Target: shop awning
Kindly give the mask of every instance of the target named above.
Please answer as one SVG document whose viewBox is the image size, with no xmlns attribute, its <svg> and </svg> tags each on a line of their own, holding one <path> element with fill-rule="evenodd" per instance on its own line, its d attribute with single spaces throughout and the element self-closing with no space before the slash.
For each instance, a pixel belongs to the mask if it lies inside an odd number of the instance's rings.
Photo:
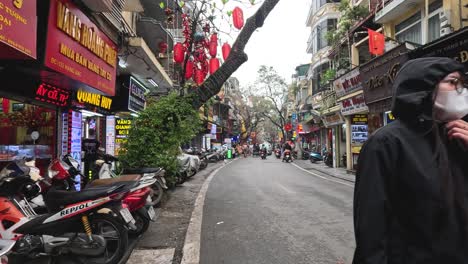
<svg viewBox="0 0 468 264">
<path fill-rule="evenodd" d="M 325 115 L 336 112 L 341 111 L 341 106 L 339 105 L 335 105 L 337 106 L 334 106 L 330 108 L 326 109 L 322 112 L 322 116 Z"/>
</svg>

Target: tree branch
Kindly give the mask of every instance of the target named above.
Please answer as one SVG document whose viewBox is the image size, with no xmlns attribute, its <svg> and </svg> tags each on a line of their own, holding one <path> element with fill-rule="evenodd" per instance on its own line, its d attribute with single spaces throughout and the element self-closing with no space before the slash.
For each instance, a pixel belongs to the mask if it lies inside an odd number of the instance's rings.
<svg viewBox="0 0 468 264">
<path fill-rule="evenodd" d="M 244 63 L 248 60 L 248 55 L 243 51 L 250 38 L 257 28 L 262 27 L 266 18 L 279 1 L 280 0 L 265 0 L 254 15 L 248 18 L 244 26 L 233 45 L 230 54 L 223 65 L 200 86 L 192 90 L 195 95 L 192 105 L 197 109 L 202 105 L 210 98 L 218 93 L 226 80 Z M 202 90 L 207 90 L 206 94 L 201 93 Z"/>
</svg>

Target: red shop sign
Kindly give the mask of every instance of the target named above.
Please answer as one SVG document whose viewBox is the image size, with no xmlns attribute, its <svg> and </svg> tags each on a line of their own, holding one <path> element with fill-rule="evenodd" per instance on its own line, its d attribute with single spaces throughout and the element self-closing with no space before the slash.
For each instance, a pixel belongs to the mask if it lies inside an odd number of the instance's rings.
<svg viewBox="0 0 468 264">
<path fill-rule="evenodd" d="M 22 1 L 4 0 L 0 0 L 0 58 L 2 59 L 9 58 L 7 59 L 15 58 L 15 54 L 4 48 L 1 46 L 5 45 L 17 50 L 22 53 L 32 58 L 36 59 L 36 32 L 37 28 L 36 5 L 36 1 L 26 0 Z"/>
<path fill-rule="evenodd" d="M 62 107 L 67 105 L 70 95 L 69 91 L 64 90 L 50 85 L 48 84 L 42 83 L 38 88 L 35 95 L 35 99 Z"/>
<path fill-rule="evenodd" d="M 83 13 L 69 0 L 51 0 L 49 11 L 48 32 L 46 46 L 45 65 L 52 69 L 97 89 L 110 96 L 115 96 L 115 86 L 117 55 L 117 50 L 116 45 L 89 20 L 87 16 Z"/>
</svg>

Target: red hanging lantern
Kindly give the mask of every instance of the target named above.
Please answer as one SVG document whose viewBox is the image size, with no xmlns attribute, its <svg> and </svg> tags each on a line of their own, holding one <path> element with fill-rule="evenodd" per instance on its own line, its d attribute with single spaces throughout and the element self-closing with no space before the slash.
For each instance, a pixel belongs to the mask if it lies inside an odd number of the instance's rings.
<svg viewBox="0 0 468 264">
<path fill-rule="evenodd" d="M 158 44 L 160 54 L 161 53 L 165 53 L 167 52 L 168 44 L 166 42 L 162 41 Z"/>
<path fill-rule="evenodd" d="M 174 47 L 174 61 L 177 63 L 182 63 L 184 59 L 184 48 L 182 44 L 183 43 L 178 42 Z"/>
<path fill-rule="evenodd" d="M 243 27 L 244 23 L 243 12 L 241 8 L 237 7 L 235 8 L 234 9 L 232 14 L 233 18 L 233 23 L 236 28 L 240 30 Z"/>
<path fill-rule="evenodd" d="M 216 58 L 211 58 L 210 60 L 210 64 L 209 68 L 210 70 L 210 74 L 212 74 L 217 71 L 220 65 L 220 63 L 218 59 Z"/>
<path fill-rule="evenodd" d="M 217 52 L 217 42 L 213 41 L 211 41 L 209 45 L 209 52 L 210 56 L 214 58 L 215 56 L 216 58 Z"/>
<path fill-rule="evenodd" d="M 198 69 L 196 69 L 195 72 L 195 83 L 196 81 L 197 85 L 201 85 L 203 83 L 204 79 L 204 75 L 202 70 Z"/>
<path fill-rule="evenodd" d="M 227 59 L 229 55 L 231 50 L 231 46 L 227 43 L 224 43 L 222 47 L 222 50 L 223 60 L 226 60 Z"/>
<path fill-rule="evenodd" d="M 213 34 L 212 34 L 210 38 L 210 42 L 217 42 L 218 41 L 217 34 L 215 33 Z"/>
<path fill-rule="evenodd" d="M 187 80 L 190 79 L 193 75 L 193 70 L 194 64 L 192 60 L 188 60 L 186 66 L 185 73 L 185 77 Z"/>
<path fill-rule="evenodd" d="M 9 99 L 3 98 L 2 105 L 2 109 L 5 114 L 8 114 L 9 112 L 9 106 L 10 102 Z"/>
</svg>

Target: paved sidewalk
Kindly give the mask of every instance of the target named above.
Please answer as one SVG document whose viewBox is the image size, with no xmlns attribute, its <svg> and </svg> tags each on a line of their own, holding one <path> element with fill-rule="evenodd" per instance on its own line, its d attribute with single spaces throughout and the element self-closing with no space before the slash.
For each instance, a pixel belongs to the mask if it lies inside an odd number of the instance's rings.
<svg viewBox="0 0 468 264">
<path fill-rule="evenodd" d="M 316 171 L 327 175 L 332 177 L 339 178 L 343 180 L 349 181 L 354 183 L 355 181 L 355 175 L 347 172 L 346 169 L 342 168 L 331 168 L 327 166 L 322 162 L 316 163 L 312 163 L 308 160 L 294 160 L 294 163 L 304 169 L 312 171 Z"/>
</svg>

